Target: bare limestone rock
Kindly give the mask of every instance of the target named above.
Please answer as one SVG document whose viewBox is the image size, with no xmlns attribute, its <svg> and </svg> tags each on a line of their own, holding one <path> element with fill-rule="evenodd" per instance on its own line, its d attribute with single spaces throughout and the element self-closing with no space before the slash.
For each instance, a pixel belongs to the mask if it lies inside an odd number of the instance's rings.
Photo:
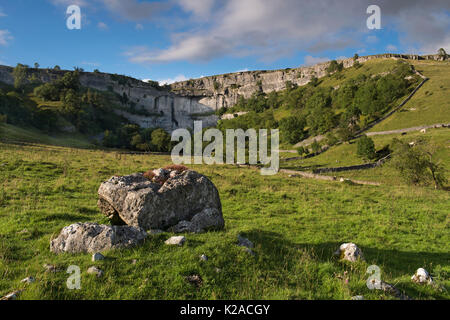
<svg viewBox="0 0 450 320">
<path fill-rule="evenodd" d="M 50 250 L 57 254 L 66 252 L 75 253 L 87 252 L 91 253 L 95 253 L 111 249 L 130 247 L 135 246 L 146 238 L 147 234 L 143 229 L 137 227 L 127 226 L 115 226 L 99 225 L 95 223 L 76 223 L 62 229 L 58 237 L 52 240 L 50 244 Z"/>
<path fill-rule="evenodd" d="M 146 230 L 157 229 L 179 233 L 184 232 L 199 232 L 222 229 L 224 225 L 221 204 L 218 191 L 212 182 L 206 177 L 192 170 L 181 171 L 166 169 L 158 169 L 145 176 L 139 173 L 121 177 L 115 176 L 103 183 L 98 190 L 99 198 L 98 206 L 103 213 L 110 218 L 113 224 L 125 224 L 136 227 L 140 227 Z"/>
<path fill-rule="evenodd" d="M 357 245 L 353 243 L 343 243 L 335 253 L 336 255 L 340 257 L 340 259 L 345 260 L 352 262 L 354 262 L 360 259 L 364 260 L 362 252 L 358 246 L 357 248 Z"/>
<path fill-rule="evenodd" d="M 433 281 L 431 276 L 428 272 L 428 271 L 423 268 L 419 268 L 416 272 L 411 278 L 412 281 L 419 284 L 431 284 Z"/>
<path fill-rule="evenodd" d="M 165 244 L 168 245 L 175 245 L 182 246 L 186 240 L 187 239 L 183 236 L 174 236 L 165 241 Z"/>
</svg>

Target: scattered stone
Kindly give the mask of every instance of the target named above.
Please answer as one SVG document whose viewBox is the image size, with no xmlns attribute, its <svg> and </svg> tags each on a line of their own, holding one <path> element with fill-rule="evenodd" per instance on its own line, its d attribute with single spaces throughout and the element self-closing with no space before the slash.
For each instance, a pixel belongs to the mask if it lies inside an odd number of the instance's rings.
<svg viewBox="0 0 450 320">
<path fill-rule="evenodd" d="M 220 198 L 216 187 L 207 177 L 191 170 L 181 172 L 174 170 L 157 169 L 152 172 L 156 175 L 150 180 L 140 173 L 119 177 L 115 176 L 100 185 L 98 192 L 99 196 L 98 205 L 101 211 L 113 221 L 117 221 L 130 226 L 141 227 L 146 230 L 154 229 L 169 230 L 179 233 L 184 232 L 199 232 L 224 229 L 224 223 Z M 155 181 L 155 177 L 161 177 L 161 183 Z"/>
<path fill-rule="evenodd" d="M 35 278 L 31 276 L 30 276 L 26 278 L 21 280 L 22 283 L 27 283 L 29 284 L 35 282 Z"/>
<path fill-rule="evenodd" d="M 184 243 L 186 239 L 184 236 L 174 236 L 165 241 L 165 244 L 170 245 L 175 245 L 182 246 Z"/>
<path fill-rule="evenodd" d="M 221 271 L 221 269 L 216 267 L 215 269 L 216 273 L 220 273 Z"/>
<path fill-rule="evenodd" d="M 352 243 L 345 243 L 340 246 L 340 248 L 334 254 L 340 257 L 340 259 L 346 260 L 352 262 L 354 262 L 360 259 L 364 260 L 364 258 L 361 250 L 357 246 L 356 244 Z"/>
<path fill-rule="evenodd" d="M 420 130 L 421 133 L 426 133 L 428 131 L 425 129 Z"/>
<path fill-rule="evenodd" d="M 208 261 L 208 257 L 204 254 L 203 253 L 200 257 L 200 260 L 203 261 Z"/>
<path fill-rule="evenodd" d="M 364 300 L 364 296 L 362 295 L 359 295 L 351 297 L 351 300 Z"/>
<path fill-rule="evenodd" d="M 105 258 L 101 253 L 97 252 L 98 253 L 94 253 L 92 256 L 92 260 L 93 262 L 96 261 L 104 260 Z"/>
<path fill-rule="evenodd" d="M 23 290 L 18 290 L 13 292 L 12 292 L 8 294 L 1 298 L 0 299 L 1 300 L 15 300 L 19 297 L 18 296 L 22 291 Z"/>
<path fill-rule="evenodd" d="M 186 280 L 190 283 L 196 286 L 196 287 L 200 287 L 201 286 L 203 282 L 202 278 L 198 275 L 190 275 L 186 277 Z"/>
<path fill-rule="evenodd" d="M 238 236 L 238 244 L 239 246 L 243 246 L 249 248 L 253 248 L 254 246 L 254 245 L 250 240 L 239 235 Z"/>
<path fill-rule="evenodd" d="M 137 259 L 133 259 L 131 263 L 131 264 L 135 265 L 137 263 Z"/>
<path fill-rule="evenodd" d="M 93 253 L 99 252 L 111 249 L 124 248 L 135 246 L 144 240 L 148 234 L 141 228 L 129 226 L 115 226 L 99 225 L 95 223 L 76 223 L 64 228 L 56 239 L 50 241 L 50 250 L 57 254 L 65 252 L 76 253 L 86 252 Z"/>
<path fill-rule="evenodd" d="M 88 268 L 87 273 L 90 274 L 94 274 L 98 277 L 102 277 L 103 275 L 103 271 L 100 269 L 94 266 L 91 266 L 93 267 Z"/>
<path fill-rule="evenodd" d="M 419 284 L 430 284 L 434 281 L 433 280 L 431 276 L 428 272 L 428 271 L 423 268 L 419 268 L 416 272 L 411 278 L 412 281 Z"/>
<path fill-rule="evenodd" d="M 46 270 L 46 272 L 51 272 L 55 273 L 59 271 L 55 265 L 48 264 L 44 264 L 43 266 Z"/>
</svg>

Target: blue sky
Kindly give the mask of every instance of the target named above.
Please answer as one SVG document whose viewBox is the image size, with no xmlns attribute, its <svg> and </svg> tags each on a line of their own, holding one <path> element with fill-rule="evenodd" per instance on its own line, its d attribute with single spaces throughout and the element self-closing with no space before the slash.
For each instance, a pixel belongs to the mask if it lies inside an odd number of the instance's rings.
<svg viewBox="0 0 450 320">
<path fill-rule="evenodd" d="M 61 66 L 65 70 L 77 66 L 89 71 L 96 69 L 106 72 L 128 75 L 139 79 L 166 80 L 180 80 L 243 70 L 275 69 L 300 66 L 343 57 L 351 57 L 357 52 L 362 55 L 390 52 L 415 53 L 435 53 L 441 46 L 450 52 L 450 0 L 416 1 L 412 0 L 382 1 L 346 0 L 338 1 L 260 0 L 184 0 L 150 1 L 126 0 L 0 0 L 0 63 L 13 66 L 20 62 L 31 66 L 37 61 L 41 67 Z M 66 26 L 66 8 L 74 3 L 82 9 L 81 30 L 69 30 Z M 381 10 L 381 30 L 369 30 L 365 23 L 370 15 L 365 12 L 370 4 L 377 4 Z"/>
</svg>

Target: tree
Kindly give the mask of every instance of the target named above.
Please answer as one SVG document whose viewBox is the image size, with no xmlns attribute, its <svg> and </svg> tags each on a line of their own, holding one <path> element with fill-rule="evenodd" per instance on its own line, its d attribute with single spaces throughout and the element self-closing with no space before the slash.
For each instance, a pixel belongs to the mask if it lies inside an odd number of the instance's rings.
<svg viewBox="0 0 450 320">
<path fill-rule="evenodd" d="M 27 66 L 21 64 L 17 64 L 17 65 L 13 70 L 14 83 L 14 87 L 17 89 L 23 89 L 24 85 L 26 84 L 27 76 Z"/>
<path fill-rule="evenodd" d="M 38 69 L 40 67 L 39 63 L 35 62 L 34 64 L 34 68 Z"/>
<path fill-rule="evenodd" d="M 53 69 L 58 71 L 61 70 L 60 66 L 59 65 L 55 65 Z"/>
<path fill-rule="evenodd" d="M 357 155 L 363 158 L 368 160 L 372 160 L 376 158 L 376 154 L 375 145 L 372 139 L 364 135 L 358 140 L 357 145 Z"/>
<path fill-rule="evenodd" d="M 356 53 L 355 52 L 353 59 L 354 60 L 356 61 L 359 57 L 360 56 Z"/>
<path fill-rule="evenodd" d="M 155 130 L 154 130 L 151 135 L 151 143 L 156 147 L 158 151 L 169 151 L 171 139 L 169 135 L 164 129 L 160 128 L 159 128 Z"/>
<path fill-rule="evenodd" d="M 391 144 L 393 149 L 392 162 L 393 167 L 397 170 L 405 181 L 412 184 L 429 184 L 431 181 L 436 189 L 442 188 L 447 181 L 445 174 L 445 169 L 440 162 L 435 160 L 433 157 L 438 150 L 438 146 L 431 144 L 425 142 L 427 141 L 417 141 L 414 145 L 410 145 L 397 139 L 393 139 Z"/>
<path fill-rule="evenodd" d="M 311 144 L 311 148 L 314 153 L 317 153 L 321 151 L 321 145 L 316 141 L 318 140 L 313 140 L 315 141 Z"/>
<path fill-rule="evenodd" d="M 279 123 L 279 128 L 281 136 L 282 141 L 292 144 L 299 142 L 303 139 L 305 135 L 304 131 L 305 123 L 304 119 L 296 116 L 292 116 L 281 119 Z"/>
<path fill-rule="evenodd" d="M 309 150 L 306 148 L 302 146 L 301 146 L 297 148 L 297 153 L 301 156 L 303 156 L 309 154 Z"/>
</svg>

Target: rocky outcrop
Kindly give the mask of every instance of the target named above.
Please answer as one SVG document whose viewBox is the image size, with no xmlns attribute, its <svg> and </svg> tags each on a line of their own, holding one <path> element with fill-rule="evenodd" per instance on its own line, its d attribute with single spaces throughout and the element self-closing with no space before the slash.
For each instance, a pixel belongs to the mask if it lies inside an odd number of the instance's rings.
<svg viewBox="0 0 450 320">
<path fill-rule="evenodd" d="M 50 241 L 50 251 L 57 254 L 66 252 L 71 253 L 94 253 L 112 249 L 126 248 L 135 246 L 144 240 L 147 235 L 144 230 L 138 227 L 128 226 L 113 226 L 101 225 L 94 223 L 76 223 L 62 229 L 57 238 Z"/>
<path fill-rule="evenodd" d="M 193 128 L 193 122 L 197 120 L 203 121 L 203 127 L 215 126 L 219 117 L 214 114 L 215 109 L 199 102 L 196 97 L 190 97 L 180 96 L 172 92 L 166 87 L 161 87 L 154 83 L 148 83 L 128 77 L 98 72 L 94 73 L 80 72 L 80 82 L 83 86 L 94 89 L 111 93 L 117 97 L 126 97 L 127 102 L 123 103 L 116 99 L 115 103 L 121 107 L 114 109 L 116 113 L 125 117 L 131 122 L 135 123 L 144 128 L 162 128 L 169 132 L 179 128 Z M 59 79 L 69 71 L 65 71 L 50 69 L 39 69 L 29 68 L 27 71 L 29 78 L 33 75 L 42 82 L 46 83 Z M 0 66 L 0 81 L 12 85 L 14 82 L 12 67 Z"/>
<path fill-rule="evenodd" d="M 158 169 L 149 174 L 144 175 L 140 173 L 120 177 L 116 176 L 101 184 L 98 191 L 99 199 L 98 205 L 101 211 L 113 221 L 121 221 L 130 226 L 140 227 L 146 230 L 153 229 L 161 229 L 176 232 L 200 232 L 220 229 L 224 227 L 221 204 L 218 192 L 213 183 L 206 177 L 192 170 L 182 171 Z"/>
<path fill-rule="evenodd" d="M 300 86 L 305 85 L 314 77 L 321 78 L 328 74 L 326 70 L 331 62 L 324 62 L 312 66 L 295 68 L 291 68 L 280 70 L 240 72 L 206 77 L 179 82 L 172 84 L 171 87 L 172 91 L 182 96 L 198 99 L 198 102 L 217 110 L 223 107 L 228 108 L 236 104 L 241 97 L 245 98 L 249 98 L 256 92 L 269 93 L 273 91 L 278 91 L 286 89 L 288 83 Z M 416 55 L 390 54 L 382 54 L 378 55 L 360 57 L 356 60 L 361 63 L 377 58 L 386 59 L 392 58 L 397 59 L 426 60 L 438 60 L 443 59 L 437 55 L 420 56 Z M 355 61 L 352 57 L 347 59 L 339 60 L 345 68 L 352 67 Z"/>
</svg>

